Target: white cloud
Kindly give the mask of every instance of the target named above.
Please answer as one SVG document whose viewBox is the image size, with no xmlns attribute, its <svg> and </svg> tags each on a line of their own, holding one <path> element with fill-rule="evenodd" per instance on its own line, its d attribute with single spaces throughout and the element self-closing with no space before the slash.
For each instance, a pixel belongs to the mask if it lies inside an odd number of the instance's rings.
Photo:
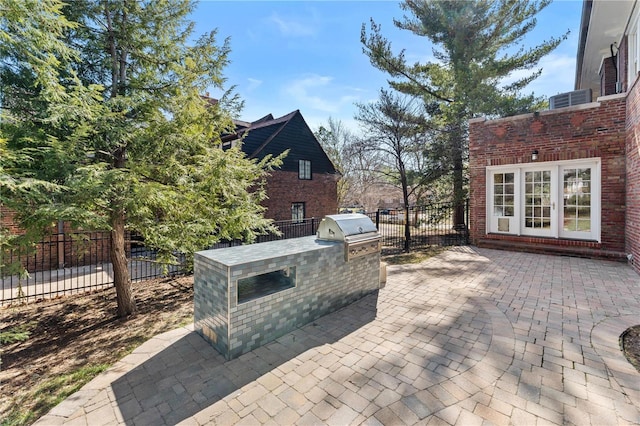
<svg viewBox="0 0 640 426">
<path fill-rule="evenodd" d="M 286 86 L 284 90 L 285 94 L 293 98 L 292 103 L 297 105 L 298 109 L 309 108 L 332 114 L 339 113 L 344 106 L 351 104 L 359 99 L 355 94 L 359 89 L 343 87 L 333 84 L 333 77 L 312 74 L 293 81 Z"/>
<path fill-rule="evenodd" d="M 274 12 L 268 19 L 268 21 L 275 24 L 283 36 L 290 37 L 303 37 L 315 35 L 316 31 L 315 26 L 311 25 L 307 22 L 303 22 L 293 19 L 285 18 Z"/>
<path fill-rule="evenodd" d="M 250 92 L 262 85 L 263 81 L 258 79 L 250 78 L 247 79 L 249 83 L 246 89 L 247 92 Z"/>
<path fill-rule="evenodd" d="M 306 113 L 302 111 L 303 116 L 310 129 L 314 132 L 321 126 L 327 127 L 329 118 L 340 122 L 343 127 L 354 134 L 360 134 L 360 123 L 348 115 L 330 115 L 322 114 Z"/>
</svg>

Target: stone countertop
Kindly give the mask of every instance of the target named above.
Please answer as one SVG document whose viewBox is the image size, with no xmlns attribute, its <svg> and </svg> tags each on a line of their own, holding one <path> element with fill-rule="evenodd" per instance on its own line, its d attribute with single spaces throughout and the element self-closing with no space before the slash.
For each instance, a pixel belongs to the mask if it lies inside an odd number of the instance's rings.
<svg viewBox="0 0 640 426">
<path fill-rule="evenodd" d="M 233 266 L 291 255 L 295 255 L 299 253 L 322 249 L 328 247 L 338 245 L 342 246 L 343 242 L 317 240 L 316 236 L 304 237 L 260 243 L 232 247 L 220 249 L 206 250 L 195 253 L 195 256 L 201 256 L 227 266 Z"/>
</svg>

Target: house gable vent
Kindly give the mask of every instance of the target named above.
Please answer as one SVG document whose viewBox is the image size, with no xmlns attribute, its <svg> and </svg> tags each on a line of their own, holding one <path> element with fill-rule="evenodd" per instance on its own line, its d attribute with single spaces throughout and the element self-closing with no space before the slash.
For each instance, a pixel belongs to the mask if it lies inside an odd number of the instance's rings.
<svg viewBox="0 0 640 426">
<path fill-rule="evenodd" d="M 567 107 L 586 103 L 590 103 L 592 100 L 592 93 L 591 89 L 583 89 L 564 93 L 549 97 L 549 101 L 550 109 L 555 109 Z"/>
</svg>

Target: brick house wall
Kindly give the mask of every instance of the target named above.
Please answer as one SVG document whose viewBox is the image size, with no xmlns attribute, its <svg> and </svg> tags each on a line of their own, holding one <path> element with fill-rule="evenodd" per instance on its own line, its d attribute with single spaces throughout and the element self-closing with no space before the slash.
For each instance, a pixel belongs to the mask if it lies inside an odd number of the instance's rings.
<svg viewBox="0 0 640 426">
<path fill-rule="evenodd" d="M 321 218 L 329 214 L 336 214 L 338 209 L 337 202 L 337 180 L 339 176 L 335 174 L 312 174 L 312 180 L 299 180 L 297 172 L 284 171 L 274 171 L 267 181 L 266 190 L 269 198 L 262 203 L 267 209 L 265 217 L 278 221 L 292 219 L 291 203 L 305 202 L 305 218 Z"/>
<path fill-rule="evenodd" d="M 251 159 L 262 159 L 268 156 L 277 156 L 287 152 L 280 167 L 269 175 L 265 189 L 268 199 L 261 204 L 268 209 L 263 216 L 276 221 L 289 221 L 293 219 L 292 208 L 293 203 L 304 203 L 304 212 L 296 205 L 296 218 L 301 218 L 302 212 L 305 218 L 321 217 L 337 213 L 337 183 L 340 177 L 334 166 L 298 109 L 277 119 L 270 114 L 254 122 L 236 122 L 236 129 L 234 133 L 223 137 L 225 150 L 242 137 L 242 149 Z M 304 176 L 310 175 L 311 179 L 299 179 L 300 172 Z"/>
<path fill-rule="evenodd" d="M 6 230 L 12 234 L 21 234 L 23 231 L 16 225 L 14 220 L 15 214 L 13 211 L 4 206 L 0 205 L 0 229 Z"/>
<path fill-rule="evenodd" d="M 624 95 L 611 95 L 593 103 L 488 121 L 483 118 L 469 120 L 470 178 L 470 235 L 472 244 L 480 246 L 544 252 L 555 252 L 595 257 L 623 259 L 625 252 L 625 239 L 623 230 L 625 226 L 625 124 L 626 100 Z M 601 158 L 601 242 L 487 233 L 486 200 L 486 166 L 532 163 L 531 156 L 533 150 L 539 151 L 537 162 Z"/>
<path fill-rule="evenodd" d="M 637 78 L 635 83 L 627 95 L 626 152 L 626 178 L 627 182 L 626 193 L 626 201 L 627 205 L 625 234 L 626 238 L 626 251 L 632 255 L 632 259 L 629 263 L 640 273 L 640 143 L 639 139 L 640 129 L 640 83 Z"/>
<path fill-rule="evenodd" d="M 2 253 L 2 263 L 10 264 L 18 259 L 28 272 L 43 271 L 67 267 L 73 267 L 108 262 L 110 258 L 110 238 L 108 232 L 87 232 L 74 230 L 69 223 L 65 222 L 60 233 L 56 224 L 52 226 L 51 233 L 35 244 L 33 251 L 26 253 L 15 251 L 7 251 Z M 0 206 L 0 226 L 13 235 L 20 235 L 25 232 L 14 221 L 15 213 L 4 206 Z"/>
</svg>

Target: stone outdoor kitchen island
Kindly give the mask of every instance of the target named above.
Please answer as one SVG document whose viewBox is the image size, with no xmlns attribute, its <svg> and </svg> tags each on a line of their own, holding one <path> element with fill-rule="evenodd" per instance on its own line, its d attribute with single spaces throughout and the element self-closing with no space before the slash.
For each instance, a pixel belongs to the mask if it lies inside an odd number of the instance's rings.
<svg viewBox="0 0 640 426">
<path fill-rule="evenodd" d="M 380 254 L 378 250 L 346 261 L 344 242 L 324 241 L 312 236 L 306 237 L 198 252 L 195 256 L 194 287 L 194 321 L 196 331 L 201 335 L 225 357 L 231 359 L 248 352 L 324 315 L 334 311 L 380 288 Z"/>
</svg>

